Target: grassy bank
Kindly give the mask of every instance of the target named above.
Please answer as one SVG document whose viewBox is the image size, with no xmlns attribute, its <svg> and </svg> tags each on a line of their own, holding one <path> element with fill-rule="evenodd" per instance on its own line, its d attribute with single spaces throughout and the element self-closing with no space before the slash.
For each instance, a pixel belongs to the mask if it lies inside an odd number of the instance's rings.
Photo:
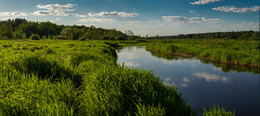
<svg viewBox="0 0 260 116">
<path fill-rule="evenodd" d="M 117 64 L 116 61 L 117 57 L 114 49 L 111 45 L 96 41 L 86 41 L 82 42 L 78 41 L 46 40 L 33 41 L 29 40 L 10 41 L 0 40 L 0 115 L 8 116 L 11 115 L 98 115 L 96 116 L 105 115 L 174 115 L 178 116 L 183 115 L 190 115 L 194 114 L 183 98 L 177 93 L 177 89 L 173 87 L 165 86 L 160 79 L 148 70 L 126 68 Z"/>
<path fill-rule="evenodd" d="M 155 41 L 149 44 L 147 44 L 146 49 L 153 52 L 158 52 L 167 54 L 178 55 L 188 57 L 196 57 L 200 59 L 204 59 L 216 62 L 229 64 L 242 65 L 250 66 L 255 67 L 259 67 L 259 52 L 260 46 L 258 41 L 250 41 L 228 40 L 209 40 L 203 39 L 205 40 L 169 40 Z"/>
</svg>

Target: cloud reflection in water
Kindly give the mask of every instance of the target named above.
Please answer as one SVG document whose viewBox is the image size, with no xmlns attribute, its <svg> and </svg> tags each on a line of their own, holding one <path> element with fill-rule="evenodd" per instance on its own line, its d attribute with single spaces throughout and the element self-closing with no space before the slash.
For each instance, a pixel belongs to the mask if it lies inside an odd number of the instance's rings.
<svg viewBox="0 0 260 116">
<path fill-rule="evenodd" d="M 205 72 L 199 72 L 191 74 L 197 78 L 202 79 L 204 79 L 208 82 L 224 82 L 222 83 L 227 82 L 231 79 L 227 79 L 229 78 L 222 76 L 224 77 L 213 74 L 210 74 Z"/>
</svg>

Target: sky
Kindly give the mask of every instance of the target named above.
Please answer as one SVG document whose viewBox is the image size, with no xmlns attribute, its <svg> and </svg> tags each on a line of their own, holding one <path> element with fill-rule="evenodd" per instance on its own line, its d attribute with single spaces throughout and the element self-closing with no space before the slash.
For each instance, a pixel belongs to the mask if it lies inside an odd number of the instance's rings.
<svg viewBox="0 0 260 116">
<path fill-rule="evenodd" d="M 89 26 L 93 25 L 96 27 L 111 29 L 116 29 L 124 32 L 127 30 L 131 30 L 135 35 L 146 36 L 153 36 L 157 35 L 161 36 L 172 35 L 196 33 L 216 32 L 235 31 L 245 31 L 250 30 L 259 31 L 259 10 L 260 12 L 259 0 L 0 0 L 0 20 L 3 20 L 17 18 L 24 18 L 30 21 L 49 21 L 61 25 L 82 25 Z"/>
</svg>

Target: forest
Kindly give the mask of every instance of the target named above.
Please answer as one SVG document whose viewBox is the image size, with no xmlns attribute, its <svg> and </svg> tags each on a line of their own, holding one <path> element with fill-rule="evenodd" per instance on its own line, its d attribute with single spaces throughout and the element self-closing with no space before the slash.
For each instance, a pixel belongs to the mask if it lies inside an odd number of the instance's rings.
<svg viewBox="0 0 260 116">
<path fill-rule="evenodd" d="M 109 29 L 97 28 L 94 26 L 90 26 L 90 27 L 74 25 L 72 26 L 58 25 L 49 21 L 45 22 L 36 22 L 28 21 L 25 19 L 15 18 L 17 19 L 11 19 L 0 21 L 0 39 L 24 39 L 28 38 L 35 39 L 51 39 L 74 40 L 83 40 L 81 41 L 88 40 L 124 40 L 147 39 L 221 39 L 244 40 L 259 40 L 259 32 L 253 31 L 228 32 L 201 33 L 195 34 L 182 34 L 175 36 L 162 36 L 148 37 L 144 37 L 136 36 L 132 33 L 130 34 L 119 31 L 115 29 Z"/>
<path fill-rule="evenodd" d="M 39 39 L 52 39 L 73 40 L 124 40 L 129 39 L 127 35 L 121 32 L 114 29 L 107 29 L 97 28 L 94 26 L 87 27 L 85 26 L 79 26 L 75 25 L 71 26 L 58 25 L 54 23 L 48 22 L 50 21 L 44 22 L 36 22 L 28 21 L 24 19 L 20 19 L 19 18 L 15 19 L 9 19 L 4 21 L 0 21 L 0 39 L 24 39 L 28 38 Z"/>
<path fill-rule="evenodd" d="M 147 37 L 150 39 L 223 39 L 240 40 L 259 40 L 259 35 L 260 33 L 256 31 L 240 31 L 236 32 L 232 31 L 234 32 L 219 32 L 205 33 L 189 34 L 182 34 L 175 36 L 163 36 Z"/>
</svg>

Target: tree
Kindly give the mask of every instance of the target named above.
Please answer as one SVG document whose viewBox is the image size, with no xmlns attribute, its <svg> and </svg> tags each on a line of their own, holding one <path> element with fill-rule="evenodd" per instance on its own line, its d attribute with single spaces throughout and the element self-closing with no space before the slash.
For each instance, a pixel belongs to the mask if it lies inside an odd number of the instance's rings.
<svg viewBox="0 0 260 116">
<path fill-rule="evenodd" d="M 0 36 L 4 38 L 5 39 L 12 39 L 13 35 L 12 36 L 13 30 L 11 24 L 11 22 L 1 22 L 0 25 Z"/>
<path fill-rule="evenodd" d="M 38 23 L 32 22 L 22 22 L 24 23 L 20 24 L 16 30 L 16 31 L 20 31 L 26 34 L 27 38 L 28 38 L 33 34 L 31 33 L 38 34 L 39 34 L 40 31 L 38 29 Z"/>
<path fill-rule="evenodd" d="M 69 27 L 65 28 L 61 31 L 59 38 L 60 39 L 67 39 L 68 40 L 74 38 L 73 37 L 73 35 L 71 35 L 72 29 Z M 72 37 L 73 38 L 71 38 L 71 37 Z"/>
<path fill-rule="evenodd" d="M 58 31 L 57 26 L 57 25 L 52 23 L 48 21 L 49 22 L 43 22 L 38 25 L 38 28 L 40 33 L 39 34 L 41 37 L 50 35 L 54 35 L 58 34 L 57 31 Z"/>
</svg>

